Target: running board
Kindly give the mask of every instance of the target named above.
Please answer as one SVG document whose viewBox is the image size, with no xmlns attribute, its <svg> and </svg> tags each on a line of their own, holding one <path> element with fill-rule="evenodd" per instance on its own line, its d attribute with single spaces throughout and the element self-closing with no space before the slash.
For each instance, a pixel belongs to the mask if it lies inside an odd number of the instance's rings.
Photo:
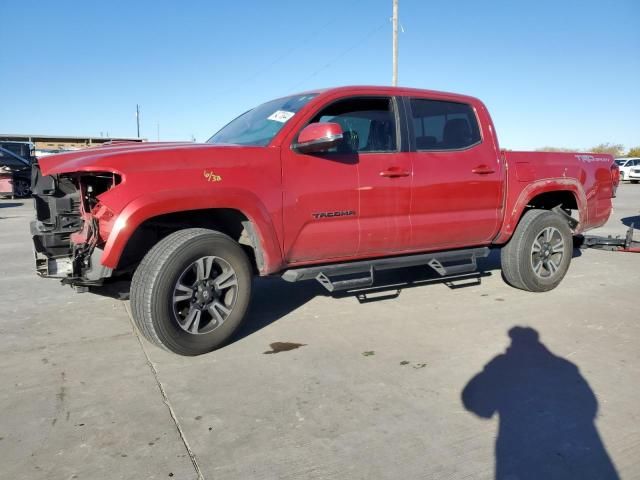
<svg viewBox="0 0 640 480">
<path fill-rule="evenodd" d="M 281 276 L 285 281 L 292 282 L 315 279 L 330 292 L 368 287 L 373 286 L 375 271 L 380 271 L 414 266 L 427 265 L 437 272 L 442 277 L 474 272 L 477 268 L 477 258 L 487 258 L 491 249 L 487 247 L 394 257 L 382 258 L 344 263 L 304 267 L 286 270 Z M 331 277 L 343 277 L 350 276 L 352 278 L 342 279 L 335 279 Z M 358 274 L 367 274 L 360 277 L 352 277 Z"/>
</svg>

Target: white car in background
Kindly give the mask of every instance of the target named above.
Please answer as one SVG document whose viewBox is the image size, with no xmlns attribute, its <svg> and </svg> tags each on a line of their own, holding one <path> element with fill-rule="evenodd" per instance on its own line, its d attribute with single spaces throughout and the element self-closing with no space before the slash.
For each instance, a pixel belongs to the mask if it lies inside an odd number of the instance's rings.
<svg viewBox="0 0 640 480">
<path fill-rule="evenodd" d="M 640 158 L 636 157 L 629 158 L 616 158 L 615 161 L 619 168 L 620 172 L 620 181 L 630 180 L 634 183 L 640 182 Z"/>
<path fill-rule="evenodd" d="M 632 183 L 636 183 L 640 182 L 640 160 L 638 160 L 638 164 L 636 166 L 632 166 L 630 170 L 629 174 L 627 178 Z"/>
</svg>

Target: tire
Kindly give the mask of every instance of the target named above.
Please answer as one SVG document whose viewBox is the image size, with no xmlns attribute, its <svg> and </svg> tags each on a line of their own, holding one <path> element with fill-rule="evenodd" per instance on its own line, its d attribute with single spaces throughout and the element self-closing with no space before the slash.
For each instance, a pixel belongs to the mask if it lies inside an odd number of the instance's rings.
<svg viewBox="0 0 640 480">
<path fill-rule="evenodd" d="M 244 319 L 250 300 L 252 284 L 252 268 L 246 254 L 238 244 L 226 235 L 212 230 L 193 228 L 178 231 L 161 240 L 147 253 L 133 275 L 130 299 L 133 319 L 140 333 L 149 341 L 165 349 L 180 355 L 193 356 L 207 353 L 224 345 L 238 328 Z"/>
<path fill-rule="evenodd" d="M 633 184 L 638 184 L 639 180 L 631 180 L 630 182 Z"/>
<path fill-rule="evenodd" d="M 23 179 L 19 179 L 14 181 L 14 198 L 25 198 L 31 195 L 30 186 L 29 182 Z"/>
<path fill-rule="evenodd" d="M 573 249 L 573 240 L 571 231 L 567 223 L 562 217 L 550 211 L 533 209 L 526 212 L 521 219 L 511 239 L 501 250 L 501 261 L 503 277 L 508 284 L 516 288 L 533 292 L 542 292 L 554 289 L 564 277 L 570 265 Z"/>
<path fill-rule="evenodd" d="M 620 182 L 626 181 L 625 180 L 624 172 L 620 172 Z"/>
</svg>

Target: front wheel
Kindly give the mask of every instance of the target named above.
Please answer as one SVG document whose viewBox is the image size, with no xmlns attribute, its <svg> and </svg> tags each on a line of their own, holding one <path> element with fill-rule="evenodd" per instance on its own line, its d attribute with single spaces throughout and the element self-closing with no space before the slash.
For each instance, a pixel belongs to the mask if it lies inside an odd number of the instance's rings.
<svg viewBox="0 0 640 480">
<path fill-rule="evenodd" d="M 502 248 L 501 255 L 502 272 L 507 283 L 516 288 L 534 292 L 541 292 L 553 289 L 560 283 L 567 271 L 571 261 L 573 246 L 571 230 L 565 220 L 558 215 L 548 210 L 528 210 L 523 216 L 510 241 Z"/>
<path fill-rule="evenodd" d="M 209 352 L 224 345 L 242 323 L 249 304 L 252 282 L 252 270 L 247 256 L 240 246 L 229 237 L 219 232 L 204 229 L 195 228 L 177 231 L 163 239 L 148 252 L 134 273 L 131 288 L 131 303 L 133 319 L 142 335 L 153 343 L 177 354 L 192 356 Z"/>
</svg>

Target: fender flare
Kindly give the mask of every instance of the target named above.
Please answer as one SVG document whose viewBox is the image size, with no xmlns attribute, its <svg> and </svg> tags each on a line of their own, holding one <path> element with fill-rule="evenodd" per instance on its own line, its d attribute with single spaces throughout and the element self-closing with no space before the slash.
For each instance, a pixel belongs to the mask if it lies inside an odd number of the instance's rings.
<svg viewBox="0 0 640 480">
<path fill-rule="evenodd" d="M 526 186 L 521 192 L 513 206 L 505 210 L 505 216 L 501 230 L 498 236 L 494 239 L 493 243 L 500 244 L 506 243 L 510 239 L 518 224 L 520 219 L 523 214 L 527 204 L 535 197 L 541 194 L 556 191 L 570 191 L 574 196 L 578 207 L 579 217 L 579 224 L 575 233 L 580 233 L 582 226 L 588 222 L 588 218 L 587 197 L 581 185 L 577 179 L 560 177 L 561 178 L 549 178 L 535 181 Z"/>
<path fill-rule="evenodd" d="M 283 256 L 272 220 L 266 208 L 253 192 L 247 190 L 234 188 L 218 189 L 213 196 L 210 189 L 185 189 L 157 192 L 137 198 L 126 205 L 118 215 L 113 228 L 108 237 L 101 260 L 102 265 L 115 269 L 129 240 L 138 227 L 145 221 L 160 215 L 185 211 L 221 208 L 239 210 L 251 223 L 259 243 L 256 247 L 260 249 L 263 260 L 260 270 L 260 274 L 267 274 L 279 270 L 283 263 Z"/>
</svg>

